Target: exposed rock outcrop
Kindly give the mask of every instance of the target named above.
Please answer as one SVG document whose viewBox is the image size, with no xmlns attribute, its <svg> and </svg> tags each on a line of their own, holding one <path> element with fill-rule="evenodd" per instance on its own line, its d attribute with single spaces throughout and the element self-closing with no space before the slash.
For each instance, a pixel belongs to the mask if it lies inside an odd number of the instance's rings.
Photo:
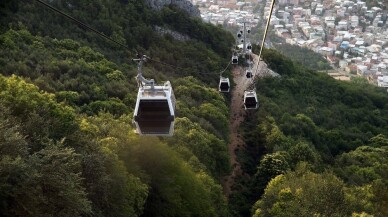
<svg viewBox="0 0 388 217">
<path fill-rule="evenodd" d="M 189 36 L 182 34 L 172 30 L 157 26 L 154 26 L 154 30 L 160 34 L 163 35 L 169 34 L 170 35 L 175 39 L 181 41 L 186 41 L 192 39 Z"/>
<path fill-rule="evenodd" d="M 191 16 L 196 17 L 200 17 L 200 13 L 199 9 L 190 2 L 191 1 L 185 0 L 145 0 L 146 3 L 152 8 L 156 10 L 160 10 L 165 6 L 174 5 L 181 9 L 185 11 Z"/>
</svg>

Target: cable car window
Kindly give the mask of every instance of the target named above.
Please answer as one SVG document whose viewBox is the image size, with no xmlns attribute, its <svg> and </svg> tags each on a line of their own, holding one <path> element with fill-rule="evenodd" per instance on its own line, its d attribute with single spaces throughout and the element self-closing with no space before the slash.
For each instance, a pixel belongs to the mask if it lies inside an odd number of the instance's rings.
<svg viewBox="0 0 388 217">
<path fill-rule="evenodd" d="M 170 113 L 168 102 L 167 100 L 140 100 L 138 116 L 141 117 L 162 117 L 171 116 Z"/>
<path fill-rule="evenodd" d="M 246 108 L 247 107 L 252 108 L 256 108 L 256 103 L 257 105 L 255 97 L 247 97 L 245 101 Z"/>
</svg>

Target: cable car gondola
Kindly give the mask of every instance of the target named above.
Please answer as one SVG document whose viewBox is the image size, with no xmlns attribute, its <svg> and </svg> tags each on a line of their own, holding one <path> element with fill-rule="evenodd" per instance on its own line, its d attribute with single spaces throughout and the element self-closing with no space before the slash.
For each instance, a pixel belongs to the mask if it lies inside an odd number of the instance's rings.
<svg viewBox="0 0 388 217">
<path fill-rule="evenodd" d="M 141 59 L 135 59 L 135 61 L 139 61 L 138 66 L 138 74 L 136 78 L 138 82 L 139 86 L 133 121 L 136 127 L 136 131 L 139 135 L 162 136 L 172 136 L 174 130 L 175 108 L 176 101 L 172 87 L 169 81 L 165 82 L 164 85 L 155 85 L 153 79 L 145 79 L 142 75 L 142 64 L 149 58 L 144 55 Z"/>
<path fill-rule="evenodd" d="M 252 52 L 252 46 L 249 42 L 246 46 L 246 47 L 248 51 L 248 52 Z"/>
<path fill-rule="evenodd" d="M 175 107 L 175 97 L 170 82 L 166 82 L 163 86 L 144 86 L 139 88 L 136 105 L 134 113 L 134 122 L 136 126 L 136 132 L 141 135 L 164 136 L 172 136 L 174 129 Z"/>
<path fill-rule="evenodd" d="M 227 78 L 220 76 L 219 88 L 219 92 L 229 92 L 230 90 L 230 83 L 229 78 Z"/>
<path fill-rule="evenodd" d="M 232 64 L 238 64 L 238 57 L 235 53 L 232 57 Z"/>
<path fill-rule="evenodd" d="M 251 69 L 247 69 L 246 72 L 246 78 L 252 78 L 253 76 L 252 70 Z"/>
<path fill-rule="evenodd" d="M 250 90 L 252 91 L 245 91 L 244 94 L 244 106 L 245 110 L 252 109 L 256 109 L 260 106 L 259 105 L 257 98 L 256 91 L 254 90 Z"/>
</svg>

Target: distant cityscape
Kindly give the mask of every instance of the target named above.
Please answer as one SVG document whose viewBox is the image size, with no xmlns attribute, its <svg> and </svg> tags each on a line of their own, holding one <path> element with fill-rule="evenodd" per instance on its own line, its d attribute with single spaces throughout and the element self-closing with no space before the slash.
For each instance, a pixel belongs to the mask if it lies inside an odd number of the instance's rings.
<svg viewBox="0 0 388 217">
<path fill-rule="evenodd" d="M 271 20 L 271 30 L 279 37 L 283 38 L 286 43 L 310 49 L 315 52 L 322 54 L 337 71 L 328 74 L 339 80 L 350 80 L 350 76 L 357 76 L 366 78 L 369 82 L 381 87 L 388 88 L 388 3 L 383 0 L 373 0 L 373 6 L 368 5 L 366 1 L 356 0 L 277 0 Z M 192 0 L 192 3 L 199 7 L 202 19 L 207 22 L 232 27 L 240 25 L 244 21 L 256 26 L 264 16 L 266 20 L 269 15 L 271 0 L 247 0 L 243 1 L 231 0 Z"/>
</svg>

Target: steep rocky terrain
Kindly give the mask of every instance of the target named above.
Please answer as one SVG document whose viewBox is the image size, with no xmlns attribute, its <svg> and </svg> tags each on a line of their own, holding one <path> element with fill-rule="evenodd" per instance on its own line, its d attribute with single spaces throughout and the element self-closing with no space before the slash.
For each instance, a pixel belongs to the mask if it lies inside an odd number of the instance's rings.
<svg viewBox="0 0 388 217">
<path fill-rule="evenodd" d="M 146 3 L 152 8 L 157 10 L 161 10 L 164 6 L 174 5 L 187 12 L 188 12 L 189 15 L 195 17 L 200 17 L 200 12 L 198 8 L 196 7 L 190 2 L 186 0 L 145 0 Z"/>
</svg>

